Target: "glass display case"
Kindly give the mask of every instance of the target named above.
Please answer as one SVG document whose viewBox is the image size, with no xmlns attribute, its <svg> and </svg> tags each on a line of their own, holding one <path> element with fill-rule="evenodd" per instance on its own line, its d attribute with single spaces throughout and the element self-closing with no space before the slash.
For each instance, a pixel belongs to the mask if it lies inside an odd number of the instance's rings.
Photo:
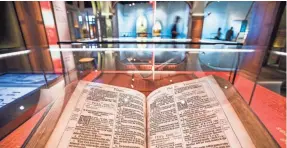
<svg viewBox="0 0 287 148">
<path fill-rule="evenodd" d="M 43 64 L 44 61 L 40 58 L 42 53 L 35 50 L 29 50 L 18 48 L 20 49 L 1 49 L 0 62 L 1 65 L 0 86 L 0 139 L 2 139 L 22 124 L 39 111 L 52 102 L 52 98 L 43 98 L 42 94 L 42 90 L 47 89 L 57 83 L 61 77 L 61 73 L 56 73 L 48 70 L 47 64 Z M 36 62 L 31 60 L 38 60 Z"/>
<path fill-rule="evenodd" d="M 12 73 L 8 70 L 0 79 L 0 83 L 3 79 L 3 86 L 20 87 L 24 90 L 19 95 L 24 96 L 38 90 L 38 95 L 49 95 L 52 99 L 44 104 L 38 112 L 34 111 L 25 121 L 30 118 L 26 123 L 21 126 L 9 135 L 20 132 L 22 126 L 31 128 L 26 135 L 25 139 L 20 145 L 30 147 L 41 147 L 45 145 L 49 138 L 60 116 L 72 94 L 73 91 L 80 80 L 106 84 L 128 88 L 136 90 L 148 96 L 153 91 L 161 87 L 189 80 L 193 80 L 211 75 L 216 79 L 220 87 L 228 98 L 240 119 L 242 121 L 254 144 L 258 147 L 265 145 L 273 147 L 278 147 L 284 145 L 284 134 L 286 122 L 286 103 L 284 95 L 286 80 L 275 86 L 269 82 L 273 81 L 273 77 L 267 80 L 266 70 L 261 66 L 264 60 L 264 47 L 246 46 L 239 43 L 209 40 L 203 40 L 196 42 L 189 39 L 109 39 L 108 38 L 101 41 L 58 42 L 60 48 L 49 48 L 50 52 L 60 52 L 63 65 L 63 80 L 60 74 L 50 73 L 44 70 L 39 73 L 34 73 L 30 68 L 28 74 L 19 74 L 22 72 L 16 72 L 17 78 L 7 82 L 7 78 L 14 77 Z M 32 53 L 27 52 L 25 55 L 19 55 L 11 58 L 17 58 L 27 56 Z M 16 108 L 21 110 L 29 108 L 25 106 L 24 108 L 17 103 Z M 40 103 L 37 100 L 31 103 L 26 101 L 25 103 L 36 105 Z M 65 87 L 57 87 L 58 83 L 65 84 Z M 5 122 L 0 125 L 6 125 L 10 122 Z M 48 92 L 39 92 L 44 89 Z M 30 80 L 34 84 L 29 85 Z M 9 138 L 8 135 L 3 141 Z M 56 83 L 52 87 L 51 83 Z M 263 140 L 267 142 L 259 143 Z M 286 56 L 286 54 L 277 56 Z M 10 58 L 4 58 L 6 61 Z M 26 124 L 31 121 L 30 125 Z M 281 79 L 286 79 L 286 76 Z"/>
</svg>

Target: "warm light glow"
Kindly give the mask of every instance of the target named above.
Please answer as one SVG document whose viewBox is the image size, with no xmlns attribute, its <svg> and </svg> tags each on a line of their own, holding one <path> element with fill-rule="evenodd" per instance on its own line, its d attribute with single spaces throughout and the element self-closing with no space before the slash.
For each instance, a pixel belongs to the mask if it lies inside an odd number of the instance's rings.
<svg viewBox="0 0 287 148">
<path fill-rule="evenodd" d="M 172 82 L 172 79 L 169 81 Z"/>
<path fill-rule="evenodd" d="M 223 87 L 226 89 L 229 87 L 225 86 Z"/>
<path fill-rule="evenodd" d="M 131 84 L 131 88 L 134 88 L 133 84 Z"/>
<path fill-rule="evenodd" d="M 132 81 L 134 81 L 134 78 L 132 78 Z"/>
</svg>

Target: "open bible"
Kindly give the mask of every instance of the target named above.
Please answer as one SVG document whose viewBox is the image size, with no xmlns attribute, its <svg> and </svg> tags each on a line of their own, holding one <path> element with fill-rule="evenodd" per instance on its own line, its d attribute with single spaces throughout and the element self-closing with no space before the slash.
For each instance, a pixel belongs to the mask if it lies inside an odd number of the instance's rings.
<svg viewBox="0 0 287 148">
<path fill-rule="evenodd" d="M 212 147 L 225 148 L 229 147 L 236 148 L 250 148 L 255 147 L 252 141 L 234 110 L 216 81 L 211 75 L 207 77 L 173 84 L 159 88 L 154 91 L 147 97 L 138 91 L 131 89 L 92 82 L 80 81 L 77 86 L 71 97 L 46 145 L 49 148 L 83 147 L 108 148 L 208 148 Z"/>
</svg>

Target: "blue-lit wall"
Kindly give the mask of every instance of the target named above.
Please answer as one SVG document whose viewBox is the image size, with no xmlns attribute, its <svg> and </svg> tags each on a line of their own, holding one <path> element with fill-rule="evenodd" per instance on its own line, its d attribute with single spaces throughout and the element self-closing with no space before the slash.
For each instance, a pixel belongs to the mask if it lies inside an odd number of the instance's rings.
<svg viewBox="0 0 287 148">
<path fill-rule="evenodd" d="M 138 16 L 143 15 L 146 17 L 147 21 L 148 30 L 147 31 L 148 33 L 152 33 L 153 14 L 152 9 L 152 5 L 151 5 L 148 3 L 138 4 L 131 6 L 127 5 L 129 4 L 122 5 L 124 4 L 117 3 L 116 8 L 117 6 L 118 23 L 119 27 L 118 25 L 119 36 L 121 36 L 125 35 L 131 37 L 136 37 L 136 21 L 138 17 Z"/>
<path fill-rule="evenodd" d="M 117 3 L 116 7 L 117 11 L 118 21 L 118 27 L 119 35 L 120 37 L 124 35 L 131 37 L 136 37 L 136 21 L 138 17 L 138 16 L 143 15 L 146 17 L 147 21 L 147 27 L 148 25 L 147 31 L 151 36 L 153 24 L 153 12 L 152 5 L 148 3 L 141 3 L 143 4 L 136 3 L 135 5 L 131 6 L 127 4 L 123 5 L 124 4 Z M 179 38 L 186 38 L 187 36 L 188 28 L 188 24 L 189 6 L 184 2 L 157 2 L 156 19 L 160 21 L 162 25 L 162 37 L 165 38 L 170 38 L 171 34 L 171 29 L 174 22 L 174 20 L 176 16 L 180 16 L 181 20 L 178 25 L 178 32 L 180 32 Z"/>
<path fill-rule="evenodd" d="M 221 32 L 222 34 L 221 39 L 225 39 L 225 35 L 228 30 L 232 26 L 234 30 L 234 37 L 236 37 L 240 30 L 242 20 L 244 20 L 252 3 L 253 2 L 245 1 L 241 1 L 235 2 L 237 1 L 231 2 L 223 1 L 217 2 L 215 1 L 210 4 L 206 7 L 204 11 L 205 15 L 203 29 L 202 37 L 203 39 L 214 38 L 216 35 L 218 28 L 221 27 Z M 208 17 L 207 14 L 208 13 L 211 13 Z"/>
</svg>

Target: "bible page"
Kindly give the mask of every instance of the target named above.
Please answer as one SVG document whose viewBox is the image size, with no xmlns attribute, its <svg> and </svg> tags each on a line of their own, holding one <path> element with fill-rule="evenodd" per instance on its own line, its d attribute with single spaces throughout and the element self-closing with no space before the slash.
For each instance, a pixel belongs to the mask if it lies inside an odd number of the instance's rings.
<svg viewBox="0 0 287 148">
<path fill-rule="evenodd" d="M 131 89 L 113 86 L 104 84 L 82 81 L 80 81 L 77 86 L 62 114 L 49 140 L 46 145 L 47 148 L 86 147 L 89 148 L 118 148 L 122 147 L 139 148 L 146 148 L 146 126 L 145 107 L 146 97 L 141 93 Z"/>
<path fill-rule="evenodd" d="M 202 78 L 198 79 L 174 84 L 160 88 L 152 92 L 147 98 L 147 112 L 148 148 L 209 148 L 213 147 L 228 148 L 228 147 L 235 148 L 251 148 L 255 147 L 252 142 L 252 141 L 234 110 L 216 81 L 212 76 Z"/>
</svg>

